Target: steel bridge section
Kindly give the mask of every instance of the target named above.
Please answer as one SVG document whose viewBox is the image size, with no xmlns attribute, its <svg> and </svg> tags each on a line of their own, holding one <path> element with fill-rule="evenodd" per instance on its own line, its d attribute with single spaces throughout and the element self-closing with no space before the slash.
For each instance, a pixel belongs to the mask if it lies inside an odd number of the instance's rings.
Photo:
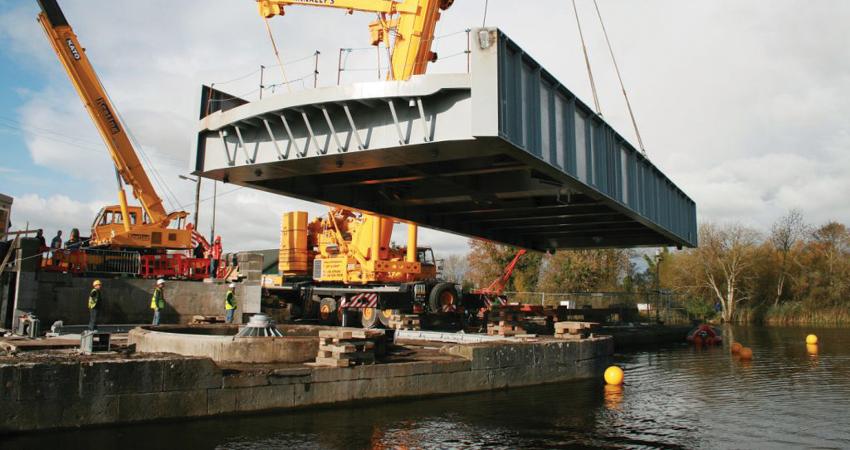
<svg viewBox="0 0 850 450">
<path fill-rule="evenodd" d="M 202 94 L 200 128 L 192 159 L 195 175 L 325 204 L 346 206 L 445 231 L 541 251 L 571 248 L 658 246 L 696 246 L 696 204 L 627 141 L 495 27 L 474 30 L 470 73 L 422 75 L 403 82 L 385 81 L 319 88 L 284 94 L 250 102 L 204 87 Z"/>
</svg>

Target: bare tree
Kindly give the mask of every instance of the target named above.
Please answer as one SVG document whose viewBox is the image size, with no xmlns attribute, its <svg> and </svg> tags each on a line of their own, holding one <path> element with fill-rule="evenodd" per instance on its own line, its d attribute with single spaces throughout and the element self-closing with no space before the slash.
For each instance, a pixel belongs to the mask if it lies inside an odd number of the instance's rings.
<svg viewBox="0 0 850 450">
<path fill-rule="evenodd" d="M 780 265 L 777 276 L 774 303 L 776 305 L 780 302 L 786 281 L 789 277 L 788 273 L 790 260 L 795 245 L 804 238 L 806 231 L 806 226 L 803 220 L 802 213 L 796 209 L 792 209 L 784 216 L 778 219 L 771 227 L 770 241 L 775 251 L 778 252 L 780 259 Z"/>
<path fill-rule="evenodd" d="M 699 236 L 700 246 L 698 250 L 700 263 L 703 273 L 703 281 L 714 294 L 722 306 L 722 317 L 726 322 L 733 319 L 736 305 L 747 299 L 746 293 L 742 291 L 741 286 L 745 278 L 747 269 L 752 265 L 752 256 L 755 245 L 758 239 L 758 232 L 738 224 L 720 227 L 710 223 L 705 223 L 700 227 Z"/>
<path fill-rule="evenodd" d="M 469 268 L 468 260 L 466 255 L 454 254 L 450 255 L 442 261 L 442 275 L 445 280 L 457 283 L 460 283 L 464 280 Z"/>
</svg>

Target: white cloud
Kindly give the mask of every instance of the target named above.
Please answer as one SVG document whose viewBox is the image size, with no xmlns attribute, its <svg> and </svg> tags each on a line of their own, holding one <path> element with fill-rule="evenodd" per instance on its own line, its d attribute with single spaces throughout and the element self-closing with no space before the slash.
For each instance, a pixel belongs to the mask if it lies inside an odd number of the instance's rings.
<svg viewBox="0 0 850 450">
<path fill-rule="evenodd" d="M 49 237 L 55 235 L 56 230 L 63 230 L 63 234 L 67 237 L 71 228 L 78 227 L 83 235 L 87 235 L 90 226 L 96 214 L 104 203 L 94 201 L 87 203 L 81 202 L 60 194 L 44 197 L 32 194 L 28 194 L 14 199 L 11 216 L 11 220 L 15 229 L 23 229 L 28 225 L 30 229 L 40 228 L 45 230 L 45 236 Z"/>
<path fill-rule="evenodd" d="M 846 24 L 850 14 L 850 2 L 787 0 L 771 2 L 770 7 L 730 0 L 698 3 L 675 1 L 637 2 L 608 0 L 599 2 L 651 159 L 697 202 L 700 219 L 744 222 L 763 229 L 789 208 L 800 207 L 812 223 L 832 219 L 850 222 L 850 207 L 842 195 L 850 190 L 850 127 L 846 118 L 850 112 L 850 49 L 846 44 Z M 190 210 L 194 186 L 175 177 L 185 171 L 196 128 L 199 84 L 250 76 L 218 87 L 256 99 L 260 64 L 275 65 L 266 32 L 251 2 L 209 1 L 203 5 L 161 0 L 148 2 L 68 1 L 61 3 L 118 108 L 174 195 Z M 114 181 L 107 155 L 68 146 L 67 136 L 74 136 L 98 149 L 103 146 L 34 19 L 34 5 L 19 6 L 0 16 L 0 38 L 22 66 L 47 72 L 52 82 L 44 90 L 18 90 L 29 98 L 19 112 L 19 119 L 31 131 L 26 141 L 35 163 L 52 166 L 92 183 L 93 198 L 114 198 Z M 491 2 L 486 24 L 499 26 L 566 85 L 587 101 L 591 98 L 571 7 L 561 0 L 539 0 L 519 8 L 516 2 Z M 320 84 L 335 84 L 339 47 L 366 47 L 369 15 L 291 6 L 286 15 L 270 21 L 284 60 L 298 59 L 320 49 Z M 239 248 L 276 247 L 280 212 L 308 206 L 314 214 L 324 211 L 323 207 L 245 189 L 219 199 L 217 225 L 226 242 L 238 242 Z M 634 136 L 592 6 L 579 3 L 605 117 L 626 137 Z M 464 0 L 442 14 L 438 36 L 481 24 L 483 1 Z M 347 54 L 343 82 L 375 78 L 375 63 L 374 49 Z M 465 239 L 423 229 L 421 241 L 446 253 L 465 248 Z M 466 48 L 463 33 L 436 42 L 438 52 L 446 57 Z M 286 66 L 290 80 L 312 72 L 312 59 Z M 466 70 L 463 55 L 435 64 L 433 71 Z M 266 85 L 282 80 L 278 68 L 265 70 Z M 208 208 L 201 229 L 209 225 Z"/>
</svg>

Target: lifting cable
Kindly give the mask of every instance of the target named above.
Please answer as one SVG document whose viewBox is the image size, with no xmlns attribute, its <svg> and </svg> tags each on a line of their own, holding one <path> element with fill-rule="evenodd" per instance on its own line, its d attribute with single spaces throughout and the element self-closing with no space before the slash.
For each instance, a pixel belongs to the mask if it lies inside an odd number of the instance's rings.
<svg viewBox="0 0 850 450">
<path fill-rule="evenodd" d="M 280 57 L 278 49 L 272 32 L 270 26 L 268 18 L 263 18 L 265 25 L 266 29 L 271 42 L 278 65 L 280 66 L 283 78 L 283 81 L 286 85 L 287 89 L 291 94 L 291 88 L 288 81 L 283 63 Z"/>
<path fill-rule="evenodd" d="M 489 0 L 485 0 L 484 10 L 482 24 L 482 28 L 485 27 L 486 27 L 486 20 L 488 8 Z"/>
<path fill-rule="evenodd" d="M 596 87 L 589 60 L 587 49 L 583 35 L 575 0 L 572 0 L 572 4 L 575 15 L 577 25 L 581 43 L 589 79 L 593 97 L 596 113 L 601 116 L 602 114 L 598 98 Z"/>
<path fill-rule="evenodd" d="M 618 66 L 600 11 L 597 0 L 593 0 L 593 1 L 600 23 L 613 63 L 616 73 L 627 107 L 635 132 L 639 145 L 640 149 L 644 156 L 647 156 L 645 148 L 633 112 Z"/>
</svg>

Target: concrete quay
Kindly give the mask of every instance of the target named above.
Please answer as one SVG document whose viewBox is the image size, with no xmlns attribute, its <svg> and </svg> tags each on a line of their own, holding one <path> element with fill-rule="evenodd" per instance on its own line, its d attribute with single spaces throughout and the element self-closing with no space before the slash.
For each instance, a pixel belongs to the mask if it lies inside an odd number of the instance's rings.
<svg viewBox="0 0 850 450">
<path fill-rule="evenodd" d="M 567 381 L 599 376 L 609 363 L 614 341 L 605 335 L 580 341 L 568 341 L 546 338 L 530 342 L 508 342 L 469 344 L 407 343 L 395 347 L 378 364 L 338 368 L 316 367 L 298 363 L 256 364 L 217 364 L 208 358 L 159 353 L 145 354 L 84 356 L 73 354 L 0 357 L 0 434 L 162 420 L 190 419 L 220 415 L 251 413 L 375 399 L 405 398 L 473 392 Z"/>
</svg>

